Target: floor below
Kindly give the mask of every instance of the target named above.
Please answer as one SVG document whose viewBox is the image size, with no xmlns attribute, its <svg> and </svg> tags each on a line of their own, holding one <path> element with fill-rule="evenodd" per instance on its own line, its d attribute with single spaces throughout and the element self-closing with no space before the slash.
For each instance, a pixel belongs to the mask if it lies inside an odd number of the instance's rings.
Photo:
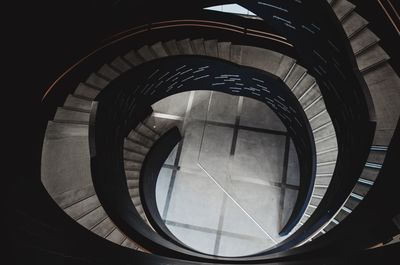
<svg viewBox="0 0 400 265">
<path fill-rule="evenodd" d="M 153 118 L 162 123 L 173 123 L 182 131 L 183 139 L 171 153 L 160 172 L 156 189 L 156 196 L 159 211 L 167 226 L 174 235 L 185 244 L 201 252 L 221 256 L 240 256 L 253 254 L 269 248 L 284 239 L 277 234 L 286 222 L 291 212 L 296 199 L 299 182 L 299 171 L 296 151 L 284 126 L 276 115 L 264 103 L 248 98 L 202 90 L 177 94 L 162 100 L 153 105 Z"/>
</svg>

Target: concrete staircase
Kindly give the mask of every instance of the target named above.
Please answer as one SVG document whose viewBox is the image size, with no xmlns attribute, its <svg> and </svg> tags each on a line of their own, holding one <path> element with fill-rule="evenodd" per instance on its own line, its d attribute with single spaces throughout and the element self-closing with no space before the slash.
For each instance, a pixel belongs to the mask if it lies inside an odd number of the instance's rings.
<svg viewBox="0 0 400 265">
<path fill-rule="evenodd" d="M 127 179 L 128 188 L 134 205 L 136 209 L 144 221 L 150 226 L 150 224 L 146 216 L 142 206 L 139 190 L 139 181 L 141 168 L 144 160 L 150 149 L 154 143 L 162 134 L 162 132 L 157 132 L 150 123 L 151 118 L 150 117 L 138 125 L 135 129 L 130 132 L 127 138 L 125 138 L 124 145 L 124 162 L 125 172 Z"/>
<path fill-rule="evenodd" d="M 370 149 L 370 153 L 362 173 L 352 192 L 342 207 L 330 221 L 316 234 L 311 239 L 317 238 L 333 228 L 349 215 L 363 199 L 374 184 L 384 161 L 388 147 L 400 114 L 400 79 L 390 65 L 390 57 L 379 45 L 380 40 L 368 27 L 368 22 L 356 12 L 356 6 L 346 0 L 328 0 L 342 25 L 348 37 L 359 67 L 369 88 L 375 108 L 377 125 L 373 144 Z"/>
<path fill-rule="evenodd" d="M 89 147 L 88 138 L 88 124 L 86 118 L 72 119 L 75 117 L 84 117 L 87 113 L 76 110 L 68 112 L 63 110 L 57 114 L 55 121 L 49 121 L 44 142 L 42 156 L 42 181 L 48 192 L 59 206 L 67 214 L 78 223 L 94 233 L 108 240 L 120 245 L 134 249 L 144 250 L 134 242 L 128 238 L 118 229 L 107 215 L 100 202 L 96 194 L 91 180 Z M 71 116 L 61 116 L 60 113 L 71 113 Z"/>
<path fill-rule="evenodd" d="M 318 159 L 316 183 L 319 189 L 314 191 L 312 203 L 307 208 L 308 212 L 312 212 L 323 196 L 330 182 L 336 162 L 337 152 L 337 145 L 335 132 L 329 115 L 326 110 L 323 98 L 314 78 L 307 73 L 306 69 L 296 63 L 294 59 L 272 51 L 255 47 L 238 45 L 234 45 L 229 42 L 219 42 L 218 40 L 190 39 L 154 43 L 151 47 L 147 45 L 136 50 L 132 50 L 126 54 L 116 58 L 109 64 L 105 64 L 96 72 L 90 75 L 87 80 L 79 85 L 73 94 L 68 96 L 63 107 L 58 108 L 53 122 L 69 124 L 88 124 L 91 107 L 91 103 L 102 89 L 122 73 L 138 65 L 157 58 L 178 55 L 199 55 L 215 57 L 242 65 L 248 66 L 263 70 L 279 76 L 293 92 L 303 107 L 313 130 Z M 130 133 L 125 140 L 124 149 L 124 162 L 129 190 L 134 204 L 143 219 L 147 222 L 140 200 L 138 183 L 141 164 L 151 145 L 156 139 L 158 134 L 144 123 Z"/>
<path fill-rule="evenodd" d="M 139 248 L 136 244 L 125 237 L 114 225 L 106 215 L 98 200 L 91 183 L 88 137 L 88 123 L 92 102 L 101 90 L 110 82 L 126 71 L 141 64 L 158 58 L 179 55 L 194 55 L 214 57 L 269 72 L 281 78 L 298 99 L 308 118 L 314 135 L 317 157 L 316 181 L 311 200 L 299 224 L 294 230 L 298 229 L 312 214 L 324 196 L 335 168 L 338 150 L 335 131 L 317 83 L 307 70 L 290 57 L 262 48 L 240 45 L 214 40 L 199 39 L 171 40 L 141 47 L 118 57 L 101 67 L 78 86 L 72 94 L 68 96 L 63 106 L 58 108 L 53 121 L 49 121 L 43 148 L 42 163 L 42 180 L 46 188 L 60 207 L 79 223 L 95 233 L 118 244 L 133 248 Z M 360 202 L 374 183 L 382 163 L 400 112 L 399 107 L 400 98 L 399 94 L 400 80 L 388 63 L 389 57 L 379 45 L 379 38 L 367 28 L 368 22 L 355 12 L 355 6 L 344 0 L 332 0 L 331 4 L 348 36 L 360 69 L 363 74 L 372 96 L 377 116 L 377 130 L 369 158 L 363 173 L 349 198 L 334 218 L 314 236 L 321 235 L 343 220 Z M 163 131 L 154 130 L 148 119 L 132 131 L 124 142 L 124 162 L 129 190 L 134 204 L 143 219 L 147 222 L 141 205 L 138 186 L 140 166 L 150 147 Z"/>
</svg>

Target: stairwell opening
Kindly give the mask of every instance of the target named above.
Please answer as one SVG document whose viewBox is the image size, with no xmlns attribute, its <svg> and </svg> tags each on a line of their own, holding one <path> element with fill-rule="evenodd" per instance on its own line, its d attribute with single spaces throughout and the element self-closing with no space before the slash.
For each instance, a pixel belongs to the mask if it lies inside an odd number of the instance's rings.
<svg viewBox="0 0 400 265">
<path fill-rule="evenodd" d="M 190 248 L 207 254 L 230 257 L 251 255 L 266 250 L 287 237 L 279 237 L 279 231 L 287 221 L 296 200 L 299 183 L 299 171 L 296 151 L 285 127 L 275 113 L 264 103 L 247 97 L 231 95 L 214 91 L 198 90 L 176 94 L 161 100 L 152 105 L 153 111 L 152 117 L 154 125 L 171 123 L 179 128 L 183 137 L 181 141 L 173 150 L 165 162 L 159 174 L 156 186 L 156 198 L 158 210 L 166 226 L 175 237 Z"/>
</svg>

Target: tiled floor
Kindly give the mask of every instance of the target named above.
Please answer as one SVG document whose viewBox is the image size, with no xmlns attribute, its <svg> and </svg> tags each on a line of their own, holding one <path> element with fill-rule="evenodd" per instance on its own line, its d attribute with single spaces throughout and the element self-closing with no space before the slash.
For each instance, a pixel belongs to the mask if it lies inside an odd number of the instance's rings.
<svg viewBox="0 0 400 265">
<path fill-rule="evenodd" d="M 284 239 L 277 234 L 289 217 L 296 199 L 299 180 L 297 156 L 294 147 L 286 133 L 285 127 L 274 113 L 264 104 L 253 99 L 234 96 L 217 92 L 203 91 L 191 91 L 172 96 L 153 105 L 153 116 L 164 122 L 174 122 L 183 132 L 183 140 L 171 153 L 159 175 L 156 190 L 158 208 L 170 231 L 185 244 L 201 252 L 222 256 L 240 256 L 253 254 L 269 248 Z"/>
</svg>

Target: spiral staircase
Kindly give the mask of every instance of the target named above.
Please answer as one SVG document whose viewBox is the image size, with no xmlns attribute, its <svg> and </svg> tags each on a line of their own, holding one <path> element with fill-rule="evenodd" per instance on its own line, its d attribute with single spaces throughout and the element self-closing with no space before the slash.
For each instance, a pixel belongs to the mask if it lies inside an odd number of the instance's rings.
<svg viewBox="0 0 400 265">
<path fill-rule="evenodd" d="M 12 235 L 14 250 L 22 256 L 13 258 L 18 262 L 77 264 L 193 264 L 198 263 L 235 264 L 334 264 L 375 263 L 384 258 L 390 259 L 400 244 L 393 239 L 400 231 L 400 205 L 395 191 L 398 186 L 396 158 L 399 154 L 400 79 L 398 66 L 399 56 L 386 42 L 400 43 L 398 34 L 388 41 L 386 33 L 371 31 L 368 20 L 358 13 L 357 1 L 338 0 L 324 1 L 270 1 L 235 1 L 239 5 L 257 15 L 257 20 L 251 17 L 205 10 L 206 7 L 232 3 L 227 1 L 200 1 L 192 6 L 178 1 L 161 5 L 152 13 L 151 3 L 130 3 L 123 1 L 97 7 L 116 21 L 109 21 L 104 33 L 108 39 L 98 42 L 93 52 L 80 55 L 80 60 L 64 71 L 46 91 L 42 99 L 40 136 L 34 139 L 40 147 L 40 162 L 36 159 L 33 167 L 40 168 L 40 178 L 23 179 L 19 182 L 28 190 L 16 202 L 13 212 L 15 231 Z M 155 199 L 155 186 L 162 163 L 181 138 L 183 134 L 173 124 L 154 119 L 152 113 L 157 102 L 177 93 L 196 90 L 201 87 L 233 95 L 246 96 L 265 103 L 282 121 L 294 143 L 299 159 L 300 187 L 294 207 L 280 234 L 284 239 L 271 248 L 256 254 L 243 257 L 221 257 L 204 254 L 184 244 L 169 231 L 157 210 Z M 377 0 L 385 15 L 380 25 L 390 25 L 393 33 L 397 28 L 392 16 L 397 14 L 397 4 Z M 141 17 L 143 11 L 151 16 Z M 135 19 L 128 15 L 135 11 Z"/>
</svg>

